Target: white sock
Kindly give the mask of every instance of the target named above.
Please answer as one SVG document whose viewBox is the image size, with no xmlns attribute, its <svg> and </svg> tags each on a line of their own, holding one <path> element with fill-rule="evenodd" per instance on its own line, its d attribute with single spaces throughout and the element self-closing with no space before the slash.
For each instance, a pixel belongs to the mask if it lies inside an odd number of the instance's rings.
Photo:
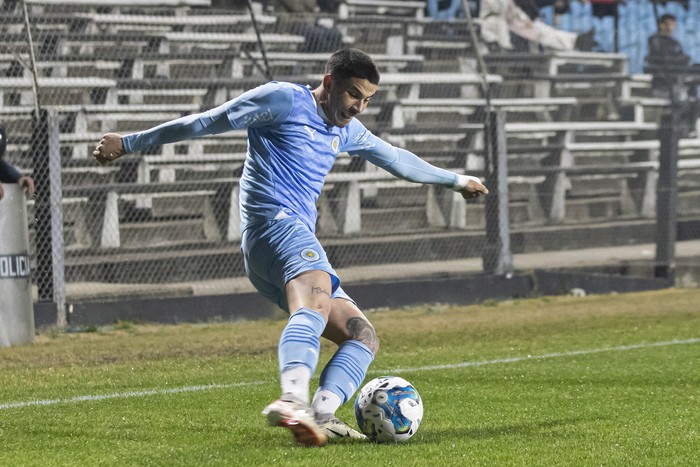
<svg viewBox="0 0 700 467">
<path fill-rule="evenodd" d="M 290 396 L 299 401 L 308 404 L 309 400 L 309 385 L 311 374 L 309 369 L 305 366 L 300 365 L 291 368 L 281 373 L 280 379 L 281 381 L 281 387 L 283 396 Z"/>
<path fill-rule="evenodd" d="M 312 406 L 313 409 L 317 415 L 317 418 L 324 418 L 323 415 L 334 415 L 336 411 L 342 404 L 340 396 L 330 391 L 319 388 L 316 392 L 313 399 Z"/>
</svg>

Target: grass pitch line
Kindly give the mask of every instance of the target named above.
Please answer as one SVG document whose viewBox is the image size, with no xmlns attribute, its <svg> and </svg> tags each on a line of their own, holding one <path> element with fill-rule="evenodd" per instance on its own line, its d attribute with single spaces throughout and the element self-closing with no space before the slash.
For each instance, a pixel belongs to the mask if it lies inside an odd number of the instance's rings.
<svg viewBox="0 0 700 467">
<path fill-rule="evenodd" d="M 700 343 L 700 338 L 693 338 L 684 340 L 674 340 L 662 342 L 641 343 L 632 345 L 583 350 L 555 353 L 540 355 L 530 355 L 523 357 L 516 357 L 492 360 L 472 362 L 464 362 L 452 364 L 436 365 L 426 366 L 411 368 L 396 368 L 384 371 L 384 374 L 448 369 L 452 369 L 482 366 L 501 363 L 513 363 L 532 360 L 537 360 L 585 355 L 607 352 L 617 352 L 649 348 Z"/>
<path fill-rule="evenodd" d="M 0 410 L 19 408 L 23 408 L 33 406 L 47 406 L 63 404 L 74 404 L 82 402 L 100 401 L 104 400 L 140 397 L 159 395 L 166 395 L 217 389 L 225 389 L 266 384 L 266 381 L 254 381 L 250 382 L 245 382 L 226 384 L 213 384 L 163 389 L 159 389 L 135 391 L 98 395 L 91 395 L 77 396 L 72 398 L 58 399 L 34 400 L 19 402 L 0 404 Z"/>
<path fill-rule="evenodd" d="M 512 363 L 531 360 L 539 360 L 609 352 L 617 352 L 648 348 L 700 343 L 700 337 L 683 340 L 676 340 L 594 349 L 555 353 L 533 356 L 518 357 L 472 362 L 464 362 L 452 364 L 426 366 L 411 368 L 399 368 L 377 371 L 371 373 L 393 374 L 405 372 L 425 371 L 445 369 L 452 369 L 482 366 L 503 363 Z M 164 389 L 133 391 L 100 395 L 93 395 L 77 396 L 72 398 L 58 399 L 33 400 L 0 404 L 0 411 L 4 410 L 37 406 L 49 406 L 63 404 L 74 404 L 82 402 L 101 401 L 103 400 L 175 394 L 216 389 L 224 389 L 267 384 L 271 381 L 251 381 L 227 384 L 214 384 Z"/>
</svg>

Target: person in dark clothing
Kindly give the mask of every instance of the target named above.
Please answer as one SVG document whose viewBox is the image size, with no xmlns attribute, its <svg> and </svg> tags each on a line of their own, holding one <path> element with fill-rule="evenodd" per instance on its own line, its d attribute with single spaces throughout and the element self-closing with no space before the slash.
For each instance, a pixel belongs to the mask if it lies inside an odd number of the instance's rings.
<svg viewBox="0 0 700 467">
<path fill-rule="evenodd" d="M 690 60 L 689 56 L 685 53 L 681 44 L 673 36 L 677 23 L 675 16 L 668 14 L 663 14 L 658 21 L 658 31 L 648 38 L 648 54 L 645 61 L 649 70 L 653 75 L 655 71 L 673 72 L 683 73 L 687 71 Z"/>
<path fill-rule="evenodd" d="M 19 184 L 26 196 L 29 198 L 33 196 L 35 189 L 34 182 L 31 177 L 22 175 L 17 169 L 2 159 L 6 150 L 7 142 L 6 131 L 4 125 L 0 124 L 0 201 L 4 195 L 4 191 L 2 187 L 2 183 L 15 183 Z"/>
<path fill-rule="evenodd" d="M 658 18 L 658 28 L 656 33 L 648 38 L 648 54 L 645 58 L 645 72 L 652 75 L 652 89 L 655 96 L 665 98 L 670 98 L 678 110 L 679 119 L 687 124 L 687 135 L 696 135 L 697 118 L 700 113 L 697 88 L 700 79 L 692 79 L 693 75 L 700 78 L 697 65 L 690 65 L 690 58 L 685 52 L 680 42 L 673 37 L 677 22 L 676 17 L 670 14 L 665 14 Z"/>
</svg>

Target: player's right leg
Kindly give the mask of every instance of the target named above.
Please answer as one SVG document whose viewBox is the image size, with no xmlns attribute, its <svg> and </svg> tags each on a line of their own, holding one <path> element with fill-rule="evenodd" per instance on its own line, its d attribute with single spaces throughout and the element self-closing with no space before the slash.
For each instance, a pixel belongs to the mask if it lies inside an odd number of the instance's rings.
<svg viewBox="0 0 700 467">
<path fill-rule="evenodd" d="M 298 443 L 311 447 L 319 447 L 325 445 L 328 439 L 328 435 L 316 422 L 313 412 L 307 403 L 291 400 L 284 400 L 284 395 L 283 398 L 276 401 L 267 406 L 262 412 L 266 417 L 268 425 L 286 428 L 290 430 Z"/>
<path fill-rule="evenodd" d="M 287 283 L 285 287 L 287 302 L 290 308 L 297 310 L 292 313 L 280 338 L 278 349 L 282 395 L 281 399 L 270 404 L 263 412 L 267 419 L 269 425 L 287 428 L 292 432 L 297 442 L 309 446 L 323 446 L 329 437 L 318 425 L 308 404 L 309 398 L 309 383 L 317 364 L 320 350 L 320 337 L 326 327 L 326 317 L 330 310 L 331 280 L 329 275 L 323 271 L 313 270 L 304 272 Z"/>
<path fill-rule="evenodd" d="M 289 428 L 298 442 L 310 446 L 324 445 L 328 437 L 318 427 L 308 406 L 309 398 L 309 382 L 318 362 L 320 347 L 320 338 L 326 326 L 326 320 L 331 309 L 331 297 L 333 282 L 338 280 L 328 262 L 325 253 L 312 232 L 296 219 L 286 218 L 270 222 L 253 232 L 245 232 L 242 248 L 246 262 L 246 271 L 251 281 L 262 294 L 276 302 L 291 315 L 281 335 L 278 350 L 282 396 L 263 411 L 269 425 Z"/>
</svg>

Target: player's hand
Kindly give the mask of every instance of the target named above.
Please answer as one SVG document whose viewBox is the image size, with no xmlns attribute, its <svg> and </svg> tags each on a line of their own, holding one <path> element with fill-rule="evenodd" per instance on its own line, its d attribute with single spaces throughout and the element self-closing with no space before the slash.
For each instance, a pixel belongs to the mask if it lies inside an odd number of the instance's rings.
<svg viewBox="0 0 700 467">
<path fill-rule="evenodd" d="M 1 183 L 0 186 L 0 200 L 2 200 L 4 196 L 4 191 Z"/>
<path fill-rule="evenodd" d="M 20 187 L 27 198 L 33 198 L 35 191 L 35 184 L 32 178 L 28 176 L 23 176 L 17 181 Z"/>
<path fill-rule="evenodd" d="M 123 147 L 121 135 L 116 133 L 107 133 L 102 138 L 93 151 L 93 155 L 98 162 L 102 165 L 106 165 L 111 162 L 126 154 L 126 153 Z"/>
<path fill-rule="evenodd" d="M 461 194 L 464 199 L 468 200 L 478 198 L 479 196 L 488 194 L 489 190 L 485 187 L 477 177 L 463 175 L 459 175 L 459 186 L 455 190 Z"/>
</svg>

